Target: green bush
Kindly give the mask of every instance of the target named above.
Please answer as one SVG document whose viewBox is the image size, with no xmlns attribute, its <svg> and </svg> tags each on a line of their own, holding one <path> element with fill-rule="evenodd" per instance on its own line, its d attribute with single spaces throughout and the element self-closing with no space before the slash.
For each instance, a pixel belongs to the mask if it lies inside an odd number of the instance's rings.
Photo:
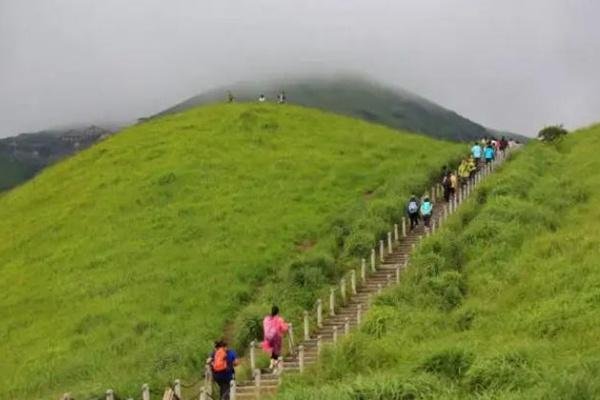
<svg viewBox="0 0 600 400">
<path fill-rule="evenodd" d="M 474 356 L 471 352 L 458 348 L 450 348 L 434 354 L 430 356 L 421 363 L 420 369 L 433 374 L 453 380 L 459 380 L 463 378 L 473 363 Z"/>
<path fill-rule="evenodd" d="M 507 390 L 515 390 L 523 388 L 531 382 L 534 375 L 528 358 L 525 354 L 518 352 L 511 352 L 494 357 L 478 360 L 472 367 L 468 373 L 466 378 L 468 387 L 471 392 L 475 392 Z"/>
</svg>

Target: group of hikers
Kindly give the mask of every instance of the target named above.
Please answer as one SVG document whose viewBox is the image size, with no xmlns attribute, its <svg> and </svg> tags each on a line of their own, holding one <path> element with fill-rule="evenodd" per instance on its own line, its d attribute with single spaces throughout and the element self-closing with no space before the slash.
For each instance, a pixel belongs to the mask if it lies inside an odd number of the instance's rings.
<svg viewBox="0 0 600 400">
<path fill-rule="evenodd" d="M 231 382 L 235 377 L 235 367 L 239 362 L 236 352 L 229 348 L 225 340 L 220 340 L 215 343 L 215 347 L 208 360 L 214 380 L 217 384 L 219 388 L 219 399 L 224 400 L 229 400 L 230 396 L 230 388 Z M 262 349 L 270 355 L 270 364 L 269 368 L 274 374 L 279 374 L 279 367 L 280 357 L 282 353 L 283 337 L 289 329 L 289 325 L 279 314 L 279 307 L 273 306 L 270 314 L 264 317 L 263 322 L 263 334 Z"/>
<path fill-rule="evenodd" d="M 278 104 L 282 104 L 286 103 L 287 99 L 285 92 L 282 89 L 277 96 L 277 102 Z M 232 104 L 235 100 L 235 98 L 231 91 L 230 90 L 228 93 L 227 91 L 227 102 Z M 264 93 L 261 93 L 258 98 L 258 103 L 263 103 L 267 101 L 267 98 Z"/>
<path fill-rule="evenodd" d="M 494 161 L 499 153 L 504 154 L 507 149 L 517 144 L 512 140 L 508 140 L 503 136 L 500 140 L 484 138 L 479 141 L 475 141 L 470 150 L 469 156 L 462 159 L 456 171 L 451 170 L 446 166 L 443 167 L 441 177 L 441 183 L 443 190 L 443 196 L 446 203 L 452 201 L 458 189 L 470 180 L 484 164 L 488 164 Z M 426 195 L 420 200 L 416 195 L 411 195 L 406 206 L 406 212 L 409 218 L 411 231 L 418 225 L 421 218 L 425 227 L 429 229 L 433 210 L 433 205 L 428 195 Z"/>
</svg>

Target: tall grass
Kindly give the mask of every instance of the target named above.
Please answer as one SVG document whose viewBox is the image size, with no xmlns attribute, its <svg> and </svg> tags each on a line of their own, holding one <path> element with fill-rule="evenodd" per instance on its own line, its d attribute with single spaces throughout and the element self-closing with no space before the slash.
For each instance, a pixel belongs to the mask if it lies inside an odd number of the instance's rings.
<svg viewBox="0 0 600 400">
<path fill-rule="evenodd" d="M 455 160 L 464 150 L 462 145 L 438 141 L 312 110 L 289 106 L 243 104 L 205 107 L 158 119 L 131 128 L 47 170 L 28 183 L 0 197 L 0 398 L 48 398 L 70 390 L 77 398 L 101 393 L 110 386 L 123 396 L 135 395 L 144 381 L 156 388 L 177 377 L 192 380 L 199 372 L 214 339 L 226 334 L 240 352 L 260 333 L 260 319 L 274 302 L 280 304 L 285 316 L 299 316 L 301 310 L 311 306 L 319 292 L 358 260 L 399 214 L 408 193 L 421 191 L 443 164 Z"/>
<path fill-rule="evenodd" d="M 599 126 L 572 135 L 557 146 L 535 143 L 529 145 L 499 172 L 488 180 L 439 233 L 425 240 L 414 256 L 400 286 L 389 290 L 379 297 L 359 330 L 335 349 L 329 349 L 315 371 L 287 382 L 280 399 L 370 399 L 387 398 L 412 399 L 600 399 L 600 385 L 597 378 L 600 370 L 600 327 L 597 322 L 600 315 L 600 230 L 598 226 L 600 197 L 600 130 Z"/>
</svg>

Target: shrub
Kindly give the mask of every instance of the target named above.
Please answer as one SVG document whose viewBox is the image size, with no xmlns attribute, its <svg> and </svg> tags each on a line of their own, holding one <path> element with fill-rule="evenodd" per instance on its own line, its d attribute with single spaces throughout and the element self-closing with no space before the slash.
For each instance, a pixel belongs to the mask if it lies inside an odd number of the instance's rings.
<svg viewBox="0 0 600 400">
<path fill-rule="evenodd" d="M 252 305 L 242 310 L 237 316 L 234 322 L 234 345 L 240 354 L 243 354 L 253 340 L 263 338 L 262 320 L 267 311 L 267 307 Z"/>
<path fill-rule="evenodd" d="M 560 125 L 548 126 L 544 128 L 538 133 L 538 137 L 545 142 L 556 142 L 560 140 L 568 134 L 568 131 L 564 128 L 562 124 Z"/>
<path fill-rule="evenodd" d="M 438 298 L 440 308 L 445 311 L 449 311 L 460 305 L 467 291 L 467 286 L 461 273 L 454 271 L 446 271 L 439 276 L 430 279 L 430 285 L 434 293 L 436 293 Z"/>
<path fill-rule="evenodd" d="M 347 256 L 365 258 L 369 256 L 372 246 L 373 248 L 374 240 L 373 234 L 368 232 L 364 230 L 359 230 L 350 234 L 347 239 L 345 244 Z"/>
<path fill-rule="evenodd" d="M 420 369 L 433 374 L 453 380 L 460 380 L 466 373 L 472 364 L 474 358 L 473 354 L 463 349 L 447 349 L 437 353 L 433 354 L 422 362 Z"/>
<path fill-rule="evenodd" d="M 467 377 L 467 384 L 470 390 L 477 393 L 484 391 L 509 390 L 514 390 L 525 387 L 531 379 L 532 375 L 528 358 L 523 353 L 515 352 L 511 352 L 495 357 L 482 360 L 474 365 L 470 370 Z"/>
</svg>

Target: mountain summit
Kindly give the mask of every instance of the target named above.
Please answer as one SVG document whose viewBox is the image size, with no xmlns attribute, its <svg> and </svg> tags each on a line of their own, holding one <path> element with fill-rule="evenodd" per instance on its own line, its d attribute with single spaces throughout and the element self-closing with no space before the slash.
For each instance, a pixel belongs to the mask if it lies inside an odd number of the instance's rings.
<svg viewBox="0 0 600 400">
<path fill-rule="evenodd" d="M 397 129 L 422 133 L 437 138 L 456 140 L 470 140 L 488 136 L 505 135 L 522 139 L 524 138 L 516 134 L 489 129 L 435 103 L 403 89 L 387 87 L 381 84 L 358 77 L 342 77 L 340 78 L 308 78 L 290 81 L 274 80 L 267 82 L 243 82 L 226 87 L 214 89 L 188 99 L 158 114 L 163 115 L 182 111 L 193 107 L 226 99 L 227 93 L 231 92 L 237 101 L 255 101 L 260 94 L 265 94 L 268 100 L 275 101 L 278 93 L 284 89 L 289 103 L 316 108 L 340 114 L 351 116 Z"/>
</svg>

